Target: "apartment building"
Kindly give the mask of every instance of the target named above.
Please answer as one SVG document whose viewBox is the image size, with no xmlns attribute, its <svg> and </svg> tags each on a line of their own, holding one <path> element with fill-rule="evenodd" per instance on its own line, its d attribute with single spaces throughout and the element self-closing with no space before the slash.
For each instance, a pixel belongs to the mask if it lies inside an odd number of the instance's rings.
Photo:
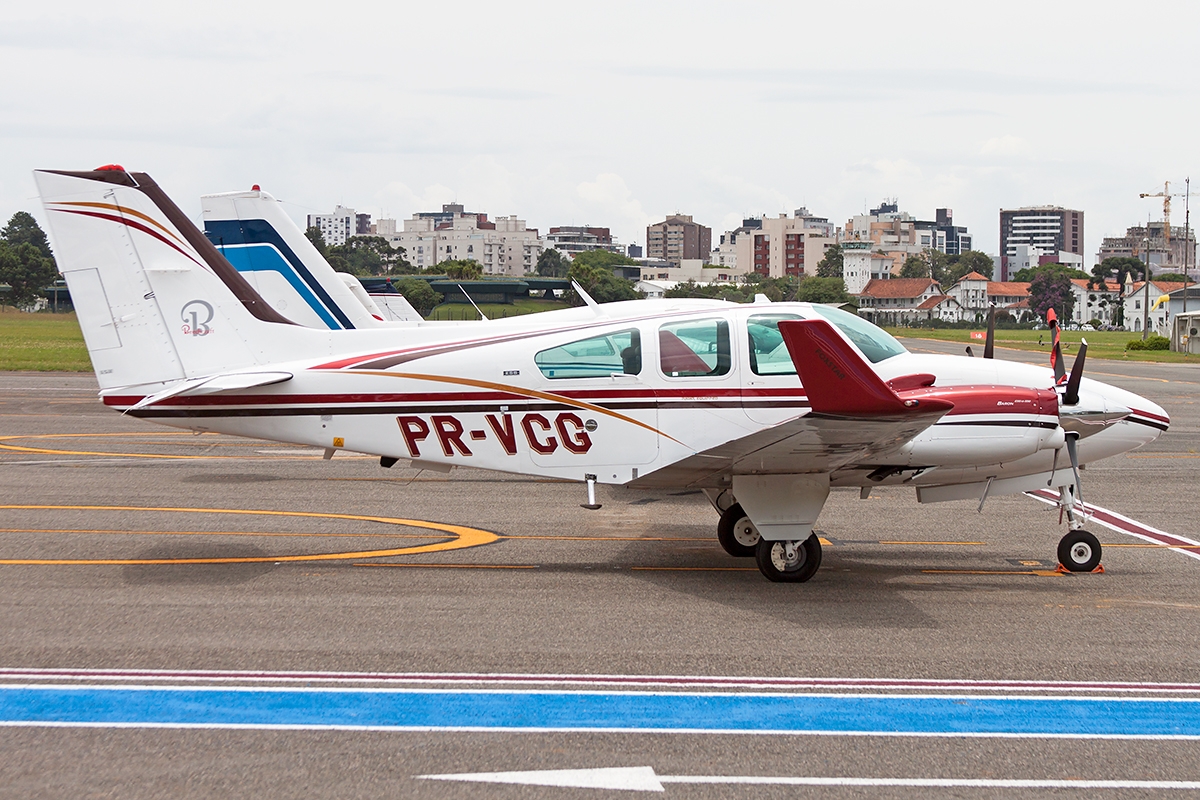
<svg viewBox="0 0 1200 800">
<path fill-rule="evenodd" d="M 525 221 L 515 216 L 501 216 L 490 222 L 486 213 L 464 211 L 460 204 L 445 204 L 441 212 L 418 212 L 404 222 L 403 230 L 385 236 L 391 245 L 405 248 L 407 261 L 420 269 L 429 269 L 446 260 L 473 260 L 481 264 L 485 274 L 520 276 L 532 271 L 545 245 L 537 230 L 528 228 Z"/>
<path fill-rule="evenodd" d="M 812 216 L 802 207 L 790 217 L 784 212 L 775 218 L 763 217 L 756 220 L 758 227 L 752 228 L 743 225 L 745 232 L 737 235 L 735 245 L 735 267 L 742 274 L 754 272 L 767 277 L 797 277 L 815 274 L 817 265 L 823 259 L 826 249 L 836 243 L 835 232 L 826 219 Z"/>
<path fill-rule="evenodd" d="M 1006 280 L 1018 270 L 1010 269 L 1009 261 L 1017 256 L 1017 247 L 1022 244 L 1034 248 L 1045 254 L 1063 251 L 1082 257 L 1084 244 L 1084 212 L 1055 206 L 1032 206 L 1000 211 L 1000 232 L 1001 280 Z"/>
<path fill-rule="evenodd" d="M 552 226 L 545 238 L 545 248 L 554 249 L 569 259 L 582 252 L 602 250 L 624 255 L 625 249 L 613 239 L 609 228 L 582 226 Z"/>
<path fill-rule="evenodd" d="M 667 217 L 664 221 L 647 227 L 647 258 L 667 260 L 678 266 L 683 259 L 707 259 L 711 250 L 711 229 L 695 222 L 691 215 L 674 214 Z"/>
</svg>

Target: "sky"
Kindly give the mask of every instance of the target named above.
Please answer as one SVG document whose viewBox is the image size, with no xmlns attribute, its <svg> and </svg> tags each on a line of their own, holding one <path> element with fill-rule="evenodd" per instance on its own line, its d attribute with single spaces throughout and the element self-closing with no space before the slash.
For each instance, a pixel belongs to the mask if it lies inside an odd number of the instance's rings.
<svg viewBox="0 0 1200 800">
<path fill-rule="evenodd" d="M 558 225 L 608 226 L 622 243 L 645 243 L 645 227 L 672 213 L 689 214 L 719 235 L 749 216 L 808 210 L 839 224 L 890 197 L 921 220 L 945 206 L 975 236 L 975 249 L 998 252 L 999 209 L 1050 204 L 1085 211 L 1085 264 L 1091 264 L 1102 239 L 1162 213 L 1161 200 L 1138 198 L 1195 175 L 1200 192 L 1199 109 L 1195 73 L 1200 4 L 1181 2 L 822 3 L 636 2 L 413 3 L 207 2 L 203 4 L 55 2 L 0 5 L 0 217 L 25 209 L 44 219 L 30 172 L 34 169 L 88 169 L 111 162 L 151 174 L 192 219 L 199 220 L 201 194 L 261 187 L 280 199 L 296 221 L 342 204 L 377 217 L 405 218 L 456 200 L 472 211 L 518 216 L 543 233 Z M 1173 203 L 1172 223 L 1182 226 L 1184 202 Z"/>
</svg>

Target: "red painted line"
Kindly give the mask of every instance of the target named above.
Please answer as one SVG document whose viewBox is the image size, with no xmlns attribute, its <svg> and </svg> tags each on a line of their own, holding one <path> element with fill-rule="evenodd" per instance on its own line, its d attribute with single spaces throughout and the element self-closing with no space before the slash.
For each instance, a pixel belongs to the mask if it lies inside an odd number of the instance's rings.
<svg viewBox="0 0 1200 800">
<path fill-rule="evenodd" d="M 1076 507 L 1099 524 L 1112 530 L 1173 548 L 1187 548 L 1175 551 L 1200 561 L 1200 542 L 1161 531 L 1104 508 L 1084 503 L 1076 503 Z M 1058 493 L 1048 489 L 1039 489 L 1025 494 L 1049 505 L 1058 505 Z"/>
<path fill-rule="evenodd" d="M 1023 680 L 915 679 L 811 677 L 620 675 L 485 673 L 391 673 L 300 671 L 40 669 L 2 668 L 0 679 L 161 681 L 172 680 L 206 681 L 369 682 L 420 684 L 535 685 L 572 685 L 777 688 L 808 689 L 895 689 L 962 691 L 1184 693 L 1200 693 L 1200 683 L 1047 681 Z"/>
</svg>

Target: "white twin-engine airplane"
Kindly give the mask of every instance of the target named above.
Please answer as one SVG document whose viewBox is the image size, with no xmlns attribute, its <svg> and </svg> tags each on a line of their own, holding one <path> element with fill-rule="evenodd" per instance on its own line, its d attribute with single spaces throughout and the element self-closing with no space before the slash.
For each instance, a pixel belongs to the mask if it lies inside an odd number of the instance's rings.
<svg viewBox="0 0 1200 800">
<path fill-rule="evenodd" d="M 34 174 L 48 215 L 58 263 L 68 283 L 106 405 L 166 425 L 377 455 L 385 467 L 403 459 L 428 470 L 467 466 L 587 482 L 589 507 L 595 507 L 595 483 L 702 490 L 720 514 L 717 538 L 732 556 L 753 556 L 768 580 L 807 581 L 820 566 L 821 546 L 812 529 L 832 487 L 913 486 L 919 502 L 971 499 L 1056 487 L 1071 531 L 1058 544 L 1059 560 L 1071 571 L 1091 570 L 1099 564 L 1100 544 L 1084 529 L 1078 498 L 1078 465 L 1132 450 L 1155 439 L 1170 423 L 1164 410 L 1141 396 L 1082 377 L 1083 348 L 1070 373 L 1006 361 L 910 353 L 887 333 L 852 314 L 829 307 L 799 303 L 646 300 L 597 305 L 487 322 L 447 324 L 414 322 L 341 330 L 300 326 L 267 303 L 147 175 L 110 167 L 88 172 L 39 171 Z"/>
</svg>

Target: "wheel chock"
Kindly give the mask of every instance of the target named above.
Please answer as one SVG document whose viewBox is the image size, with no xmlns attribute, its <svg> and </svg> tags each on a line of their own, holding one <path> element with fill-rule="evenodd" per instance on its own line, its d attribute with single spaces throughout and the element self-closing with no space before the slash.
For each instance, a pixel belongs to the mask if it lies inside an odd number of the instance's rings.
<svg viewBox="0 0 1200 800">
<path fill-rule="evenodd" d="M 1055 568 L 1054 572 L 1060 574 L 1077 574 L 1066 568 L 1061 562 Z M 1092 570 L 1089 574 L 1103 574 L 1107 571 L 1103 568 L 1103 564 L 1098 564 L 1096 568 Z"/>
</svg>

